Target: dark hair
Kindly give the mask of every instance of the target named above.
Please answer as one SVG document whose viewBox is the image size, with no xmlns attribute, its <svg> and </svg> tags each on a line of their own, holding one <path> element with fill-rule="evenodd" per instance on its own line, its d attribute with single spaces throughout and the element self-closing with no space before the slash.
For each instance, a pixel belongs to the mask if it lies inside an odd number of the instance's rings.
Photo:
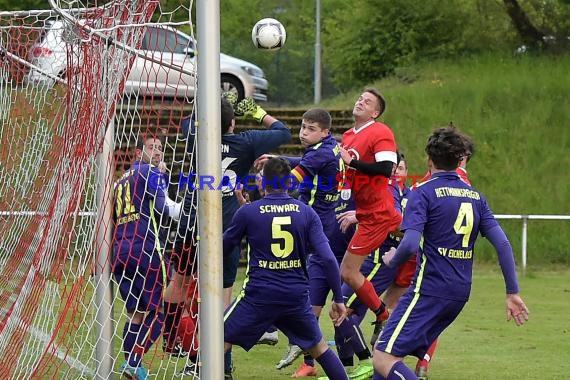
<svg viewBox="0 0 570 380">
<path fill-rule="evenodd" d="M 302 119 L 308 121 L 317 123 L 321 129 L 331 129 L 332 123 L 332 119 L 330 113 L 324 109 L 320 108 L 311 108 L 302 115 Z"/>
<path fill-rule="evenodd" d="M 436 169 L 449 171 L 454 170 L 458 167 L 460 161 L 467 153 L 468 146 L 472 145 L 471 139 L 467 136 L 461 133 L 458 129 L 453 126 L 447 126 L 436 129 L 428 139 L 425 151 L 430 159 L 431 159 Z"/>
<path fill-rule="evenodd" d="M 232 121 L 235 117 L 234 115 L 234 111 L 232 106 L 227 99 L 223 98 L 221 98 L 221 130 L 222 134 L 223 134 L 227 133 L 232 123 Z"/>
<path fill-rule="evenodd" d="M 386 101 L 382 94 L 376 89 L 374 88 L 369 87 L 364 89 L 364 92 L 367 92 L 372 94 L 376 97 L 378 101 L 379 107 L 378 111 L 379 111 L 378 117 L 382 115 L 385 112 L 386 108 Z"/>
<path fill-rule="evenodd" d="M 263 172 L 264 184 L 268 191 L 275 189 L 279 189 L 288 190 L 286 178 L 287 177 L 291 176 L 291 167 L 287 161 L 279 157 L 273 157 L 266 161 L 263 167 Z"/>
<path fill-rule="evenodd" d="M 396 151 L 397 157 L 397 165 L 399 165 L 401 161 L 406 161 L 404 153 L 398 150 Z"/>
</svg>

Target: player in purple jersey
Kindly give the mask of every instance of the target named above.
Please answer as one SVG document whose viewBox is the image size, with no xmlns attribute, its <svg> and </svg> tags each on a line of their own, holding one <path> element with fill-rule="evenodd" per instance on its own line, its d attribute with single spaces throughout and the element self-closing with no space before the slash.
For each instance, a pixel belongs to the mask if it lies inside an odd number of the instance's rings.
<svg viewBox="0 0 570 380">
<path fill-rule="evenodd" d="M 337 142 L 331 133 L 332 120 L 329 112 L 321 108 L 313 108 L 308 110 L 303 114 L 299 136 L 301 143 L 306 149 L 301 157 L 294 157 L 282 156 L 293 168 L 291 173 L 296 179 L 299 192 L 298 199 L 313 208 L 319 217 L 323 226 L 323 230 L 330 242 L 337 230 L 337 226 L 335 210 L 339 201 L 341 183 L 339 174 L 345 169 Z M 318 320 L 330 289 L 325 274 L 324 264 L 321 257 L 309 251 L 307 266 L 309 278 L 310 290 L 309 294 L 314 312 Z M 299 369 L 294 373 L 293 377 L 317 376 L 317 371 L 313 358 L 306 352 L 304 360 Z M 290 354 L 292 350 L 301 351 L 297 348 L 289 346 L 286 356 L 276 365 L 278 369 L 290 364 L 294 358 Z M 265 155 L 256 161 L 257 166 L 261 165 L 271 156 Z"/>
<path fill-rule="evenodd" d="M 148 372 L 142 363 L 142 357 L 161 334 L 164 321 L 162 298 L 164 288 L 167 283 L 168 256 L 164 252 L 164 237 L 160 233 L 161 219 L 171 216 L 175 217 L 175 210 L 169 207 L 162 186 L 156 186 L 163 181 L 163 174 L 157 169 L 162 157 L 162 144 L 158 138 L 148 137 L 139 140 L 136 153 L 136 160 L 131 167 L 115 184 L 114 201 L 114 218 L 115 224 L 113 240 L 114 259 L 113 264 L 113 273 L 119 287 L 119 291 L 124 301 L 128 317 L 123 330 L 123 351 L 126 359 L 121 368 L 121 372 L 130 378 L 135 377 L 140 380 L 146 380 Z"/>
<path fill-rule="evenodd" d="M 529 312 L 520 295 L 512 249 L 507 237 L 496 220 L 483 195 L 462 181 L 455 171 L 461 158 L 465 155 L 469 139 L 453 127 L 444 127 L 434 131 L 428 140 L 426 150 L 429 165 L 432 169 L 432 178 L 410 193 L 401 229 L 406 232 L 397 250 L 392 249 L 382 258 L 387 265 L 396 266 L 404 262 L 419 250 L 417 269 L 412 285 L 398 303 L 381 334 L 374 351 L 375 379 L 400 380 L 418 378 L 402 361 L 407 354 L 422 358 L 430 344 L 455 320 L 467 302 L 471 290 L 474 243 L 479 232 L 488 239 L 495 248 L 505 281 L 507 321 L 513 319 L 518 326 L 528 321 Z"/>
<path fill-rule="evenodd" d="M 269 114 L 248 97 L 235 106 L 238 114 L 255 120 L 265 126 L 268 130 L 250 130 L 234 134 L 235 122 L 233 105 L 224 95 L 221 100 L 222 172 L 219 180 L 224 183 L 222 190 L 223 230 L 227 228 L 239 205 L 234 194 L 236 182 L 245 180 L 255 160 L 260 156 L 291 140 L 291 133 L 289 128 Z M 173 279 L 167 290 L 165 307 L 167 314 L 165 333 L 166 351 L 176 354 L 183 354 L 175 349 L 177 344 L 175 331 L 184 307 L 188 284 L 193 280 L 195 241 L 194 237 L 196 218 L 197 193 L 189 185 L 186 190 L 181 218 L 176 239 L 173 259 L 176 263 Z M 240 254 L 240 247 L 235 247 L 234 251 L 223 259 L 224 306 L 228 305 L 231 298 L 232 286 L 235 281 Z M 196 170 L 194 150 L 196 133 L 196 128 L 191 117 L 183 120 L 181 126 L 184 134 L 187 138 L 187 149 L 192 158 L 189 175 Z M 231 368 L 226 368 L 226 373 L 231 377 Z M 232 355 L 228 350 L 227 355 Z"/>
<path fill-rule="evenodd" d="M 315 255 L 321 256 L 325 264 L 326 276 L 329 286 L 333 291 L 333 301 L 330 314 L 335 324 L 340 324 L 347 314 L 342 299 L 339 269 L 324 232 L 319 217 L 309 206 L 287 195 L 287 182 L 291 169 L 287 162 L 280 158 L 271 158 L 265 163 L 263 171 L 267 193 L 263 199 L 245 205 L 237 211 L 223 238 L 224 254 L 228 254 L 245 236 L 249 246 L 247 276 L 240 294 L 226 311 L 224 318 L 224 331 L 225 349 L 229 350 L 234 343 L 247 351 L 253 347 L 269 326 L 274 325 L 286 335 L 292 343 L 309 352 L 320 364 L 330 379 L 349 379 L 338 358 L 324 341 L 316 318 L 311 308 L 306 265 L 309 246 Z"/>
</svg>

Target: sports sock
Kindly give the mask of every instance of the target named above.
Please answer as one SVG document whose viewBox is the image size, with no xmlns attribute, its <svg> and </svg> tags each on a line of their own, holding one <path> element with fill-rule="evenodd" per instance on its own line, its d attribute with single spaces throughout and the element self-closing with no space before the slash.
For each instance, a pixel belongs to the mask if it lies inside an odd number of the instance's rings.
<svg viewBox="0 0 570 380">
<path fill-rule="evenodd" d="M 131 367 L 139 367 L 144 353 L 144 347 L 137 344 L 137 339 L 141 333 L 141 325 L 133 323 L 126 322 L 124 326 L 123 333 L 123 350 L 125 358 Z"/>
<path fill-rule="evenodd" d="M 377 317 L 378 320 L 386 320 L 389 316 L 387 309 L 384 304 L 376 293 L 374 287 L 370 281 L 365 278 L 363 285 L 359 288 L 355 290 L 355 292 L 359 299 L 371 310 L 372 310 Z"/>
<path fill-rule="evenodd" d="M 184 307 L 184 302 L 176 303 L 164 302 L 164 312 L 165 316 L 163 337 L 169 350 L 175 345 L 179 321 Z"/>
<path fill-rule="evenodd" d="M 402 361 L 398 361 L 391 368 L 386 380 L 418 380 L 418 378 L 411 369 L 406 366 Z"/>
<path fill-rule="evenodd" d="M 362 333 L 359 327 L 353 323 L 352 319 L 346 318 L 337 328 L 337 329 L 345 344 L 350 344 L 354 353 L 362 360 L 371 357 L 371 353 L 366 344 Z"/>
<path fill-rule="evenodd" d="M 348 376 L 340 360 L 329 347 L 323 354 L 316 358 L 316 360 L 321 366 L 329 379 L 348 380 Z"/>
<path fill-rule="evenodd" d="M 372 379 L 373 380 L 386 380 L 386 378 L 385 378 L 381 375 L 375 371 L 374 372 Z"/>
<path fill-rule="evenodd" d="M 233 364 L 232 361 L 232 350 L 231 348 L 225 352 L 224 355 L 224 373 L 231 373 L 232 371 Z"/>
<path fill-rule="evenodd" d="M 143 326 L 149 331 L 147 339 L 143 343 L 144 348 L 146 353 L 150 348 L 155 341 L 159 338 L 163 329 L 165 317 L 163 313 L 159 312 L 149 312 L 145 318 L 143 322 Z"/>
<path fill-rule="evenodd" d="M 430 367 L 429 366 L 431 359 L 432 359 L 438 343 L 438 339 L 436 338 L 432 344 L 431 344 L 423 358 L 418 360 L 416 366 L 416 371 L 417 371 L 419 367 L 425 367 L 426 369 Z"/>
<path fill-rule="evenodd" d="M 345 367 L 354 365 L 354 361 L 353 357 L 354 355 L 354 351 L 349 343 L 345 343 L 344 338 L 340 333 L 337 326 L 335 326 L 335 340 L 337 352 L 340 360 Z"/>
</svg>

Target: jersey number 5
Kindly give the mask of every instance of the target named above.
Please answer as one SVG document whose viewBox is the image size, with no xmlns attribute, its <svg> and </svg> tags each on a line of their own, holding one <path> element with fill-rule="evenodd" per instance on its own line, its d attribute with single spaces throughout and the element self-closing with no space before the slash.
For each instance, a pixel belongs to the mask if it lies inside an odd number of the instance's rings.
<svg viewBox="0 0 570 380">
<path fill-rule="evenodd" d="M 463 202 L 460 206 L 456 220 L 454 224 L 454 229 L 457 235 L 463 235 L 462 247 L 468 247 L 471 233 L 473 228 L 474 218 L 473 212 L 473 208 L 471 203 Z"/>
<path fill-rule="evenodd" d="M 132 198 L 130 186 L 130 182 L 128 181 L 119 184 L 116 191 L 116 213 L 117 217 L 121 215 L 126 215 L 135 212 L 135 207 L 132 202 Z"/>
<path fill-rule="evenodd" d="M 272 223 L 272 239 L 274 240 L 278 239 L 283 241 L 278 243 L 271 243 L 271 250 L 274 255 L 279 258 L 285 258 L 289 256 L 292 252 L 294 247 L 294 238 L 292 234 L 288 231 L 282 229 L 282 226 L 287 225 L 291 225 L 291 216 L 284 216 L 280 217 L 274 217 Z"/>
</svg>

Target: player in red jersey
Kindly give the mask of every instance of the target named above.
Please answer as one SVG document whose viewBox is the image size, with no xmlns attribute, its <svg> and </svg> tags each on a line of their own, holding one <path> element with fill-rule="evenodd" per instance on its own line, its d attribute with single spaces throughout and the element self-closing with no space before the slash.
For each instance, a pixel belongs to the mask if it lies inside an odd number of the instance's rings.
<svg viewBox="0 0 570 380">
<path fill-rule="evenodd" d="M 401 217 L 395 210 L 393 198 L 388 187 L 388 181 L 397 162 L 396 144 L 393 133 L 387 125 L 374 121 L 385 111 L 386 101 L 376 89 L 366 88 L 353 107 L 354 127 L 344 133 L 342 139 L 341 157 L 348 166 L 346 174 L 346 185 L 349 183 L 356 207 L 356 217 L 358 221 L 358 228 L 349 244 L 341 265 L 341 276 L 343 281 L 351 287 L 362 302 L 377 315 L 377 321 L 386 320 L 389 314 L 386 307 L 377 295 L 373 286 L 361 273 L 360 269 L 367 255 L 381 245 L 389 233 L 396 230 L 400 225 Z"/>
</svg>

